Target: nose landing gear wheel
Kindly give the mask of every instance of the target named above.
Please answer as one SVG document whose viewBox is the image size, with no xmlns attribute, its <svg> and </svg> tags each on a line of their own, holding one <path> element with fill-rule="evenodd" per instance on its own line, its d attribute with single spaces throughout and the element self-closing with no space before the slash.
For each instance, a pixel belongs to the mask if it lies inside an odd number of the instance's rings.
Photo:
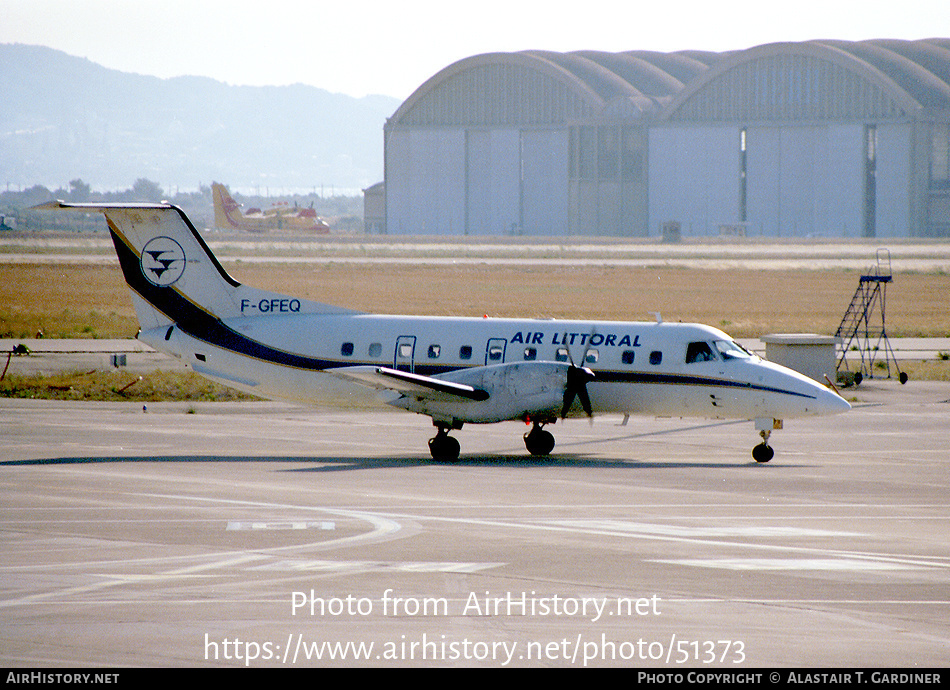
<svg viewBox="0 0 950 690">
<path fill-rule="evenodd" d="M 774 450 L 764 442 L 755 446 L 752 451 L 753 458 L 760 463 L 768 463 L 774 456 Z"/>
<path fill-rule="evenodd" d="M 531 455 L 538 456 L 549 455 L 555 446 L 555 440 L 553 434 L 543 429 L 539 426 L 535 425 L 532 430 L 524 435 L 524 440 L 526 448 Z"/>
</svg>

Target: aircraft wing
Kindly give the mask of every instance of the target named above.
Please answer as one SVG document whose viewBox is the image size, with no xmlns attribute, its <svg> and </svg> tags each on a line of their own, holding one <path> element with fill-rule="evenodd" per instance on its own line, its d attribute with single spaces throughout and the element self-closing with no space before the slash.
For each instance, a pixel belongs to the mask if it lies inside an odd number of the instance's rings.
<svg viewBox="0 0 950 690">
<path fill-rule="evenodd" d="M 388 404 L 438 418 L 452 419 L 458 422 L 485 423 L 517 419 L 566 417 L 571 412 L 576 399 L 579 403 L 577 412 L 591 416 L 593 412 L 586 388 L 587 382 L 594 379 L 591 371 L 565 363 L 533 361 L 471 367 L 433 377 L 377 366 L 359 366 L 331 369 L 326 372 L 358 384 L 397 393 L 401 396 Z"/>
<path fill-rule="evenodd" d="M 328 370 L 327 373 L 378 389 L 390 390 L 417 398 L 445 401 L 458 400 L 483 401 L 489 399 L 489 393 L 481 389 L 469 385 L 384 367 L 366 366 L 358 366 Z"/>
</svg>

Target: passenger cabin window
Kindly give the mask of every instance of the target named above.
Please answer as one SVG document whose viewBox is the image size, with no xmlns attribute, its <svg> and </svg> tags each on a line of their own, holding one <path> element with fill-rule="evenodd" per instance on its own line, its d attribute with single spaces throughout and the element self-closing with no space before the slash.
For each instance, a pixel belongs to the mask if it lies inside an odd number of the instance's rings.
<svg viewBox="0 0 950 690">
<path fill-rule="evenodd" d="M 344 342 L 341 346 L 341 355 L 348 357 L 353 355 L 354 351 L 354 344 L 351 342 Z"/>
<path fill-rule="evenodd" d="M 459 354 L 459 358 L 462 360 L 469 360 L 472 358 L 473 350 L 471 346 L 466 345 L 460 347 Z"/>
<path fill-rule="evenodd" d="M 631 350 L 627 350 L 622 353 L 621 358 L 622 363 L 628 365 L 632 365 L 635 360 L 635 351 Z"/>
<path fill-rule="evenodd" d="M 527 347 L 524 351 L 524 360 L 528 361 L 532 361 L 537 359 L 537 348 L 531 347 Z"/>
<path fill-rule="evenodd" d="M 501 361 L 504 353 L 504 348 L 499 346 L 493 345 L 488 348 L 488 360 L 498 362 L 496 361 Z"/>
<path fill-rule="evenodd" d="M 562 347 L 557 349 L 555 356 L 555 360 L 558 362 L 566 362 L 570 360 L 569 354 L 567 349 Z"/>
<path fill-rule="evenodd" d="M 705 342 L 693 342 L 688 345 L 685 360 L 686 364 L 701 362 L 714 361 L 716 358 L 709 344 Z"/>
<path fill-rule="evenodd" d="M 662 363 L 662 358 L 663 356 L 661 351 L 651 351 L 649 358 L 650 364 L 656 366 Z"/>
<path fill-rule="evenodd" d="M 599 351 L 596 349 L 589 349 L 585 355 L 585 363 L 590 364 L 596 364 L 599 359 Z"/>
<path fill-rule="evenodd" d="M 382 352 L 382 347 L 381 343 L 372 343 L 369 347 L 368 354 L 370 357 L 377 358 L 381 356 Z"/>
<path fill-rule="evenodd" d="M 441 345 L 433 344 L 429 346 L 427 353 L 429 359 L 436 359 L 440 357 L 441 351 Z"/>
</svg>

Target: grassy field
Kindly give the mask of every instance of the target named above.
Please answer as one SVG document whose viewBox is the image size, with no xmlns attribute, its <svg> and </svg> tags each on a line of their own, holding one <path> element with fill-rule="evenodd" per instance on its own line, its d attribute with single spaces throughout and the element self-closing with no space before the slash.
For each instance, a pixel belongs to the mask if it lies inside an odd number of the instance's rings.
<svg viewBox="0 0 950 690">
<path fill-rule="evenodd" d="M 736 337 L 756 337 L 777 331 L 834 334 L 858 284 L 858 274 L 850 271 L 724 270 L 709 269 L 542 266 L 518 266 L 483 264 L 435 265 L 319 264 L 265 264 L 234 262 L 225 267 L 239 281 L 269 290 L 372 312 L 474 316 L 652 320 L 651 312 L 660 312 L 668 321 L 696 321 L 716 326 Z M 72 264 L 0 264 L 0 338 L 33 338 L 38 331 L 55 338 L 132 338 L 138 329 L 128 291 L 116 266 Z M 890 337 L 950 337 L 950 275 L 943 273 L 898 273 L 887 289 L 887 326 Z"/>
<path fill-rule="evenodd" d="M 254 397 L 214 383 L 189 371 L 164 372 L 156 371 L 139 376 L 125 371 L 108 371 L 70 372 L 53 375 L 9 375 L 0 379 L 0 397 L 41 399 L 149 402 L 165 401 L 210 402 L 252 400 Z"/>
</svg>

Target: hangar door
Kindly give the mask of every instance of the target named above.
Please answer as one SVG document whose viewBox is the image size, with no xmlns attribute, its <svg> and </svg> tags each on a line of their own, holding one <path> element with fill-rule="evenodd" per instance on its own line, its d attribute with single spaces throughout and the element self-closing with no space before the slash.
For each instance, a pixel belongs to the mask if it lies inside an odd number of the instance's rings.
<svg viewBox="0 0 950 690">
<path fill-rule="evenodd" d="M 419 234 L 460 235 L 464 233 L 465 143 L 462 132 L 433 129 L 421 129 L 394 131 L 387 143 L 387 229 L 392 234 Z"/>
<path fill-rule="evenodd" d="M 466 134 L 466 228 L 467 234 L 506 235 L 561 235 L 567 232 L 567 137 L 561 132 L 494 129 L 490 130 L 469 130 Z"/>
<path fill-rule="evenodd" d="M 766 236 L 789 237 L 819 236 L 858 237 L 862 234 L 865 196 L 864 139 L 862 124 L 808 126 L 749 126 L 747 134 L 747 151 L 748 221 L 751 232 Z"/>
<path fill-rule="evenodd" d="M 560 236 L 568 234 L 568 191 L 569 187 L 568 170 L 568 135 L 566 130 L 554 131 L 527 131 L 522 133 L 522 221 L 523 235 Z"/>
<path fill-rule="evenodd" d="M 738 128 L 730 126 L 655 127 L 649 134 L 649 212 L 652 232 L 659 232 L 666 221 L 680 222 L 683 234 L 693 236 L 718 235 L 720 225 L 740 223 L 740 149 Z"/>
<path fill-rule="evenodd" d="M 467 174 L 466 214 L 467 234 L 480 235 L 503 235 L 514 234 L 521 225 L 520 190 L 520 136 L 518 130 L 469 130 L 467 134 L 466 168 Z"/>
</svg>

